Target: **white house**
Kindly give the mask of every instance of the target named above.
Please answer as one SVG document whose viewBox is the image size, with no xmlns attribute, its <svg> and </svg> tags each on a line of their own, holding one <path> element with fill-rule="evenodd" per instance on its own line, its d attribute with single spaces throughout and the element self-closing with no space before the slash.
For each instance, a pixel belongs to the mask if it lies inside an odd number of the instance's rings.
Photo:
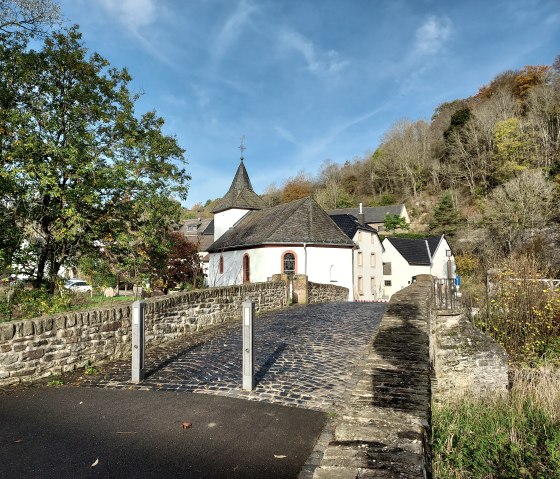
<svg viewBox="0 0 560 479">
<path fill-rule="evenodd" d="M 363 224 L 363 215 L 358 214 L 358 218 L 349 214 L 331 214 L 330 216 L 337 225 L 357 246 L 354 250 L 353 259 L 353 278 L 354 300 L 361 301 L 375 301 L 383 298 L 383 279 L 382 258 L 383 246 L 376 230 L 367 225 Z"/>
<path fill-rule="evenodd" d="M 454 278 L 455 264 L 451 249 L 443 234 L 442 235 L 420 239 L 389 237 L 384 239 L 383 266 L 384 297 L 388 298 L 394 293 L 402 289 L 412 283 L 415 276 L 422 274 L 428 274 L 438 278 L 448 278 L 448 271 Z"/>
<path fill-rule="evenodd" d="M 296 274 L 305 274 L 311 282 L 335 284 L 349 289 L 349 299 L 354 298 L 352 266 L 354 242 L 343 233 L 320 206 L 311 198 L 305 198 L 266 209 L 263 200 L 254 192 L 242 160 L 229 191 L 214 212 L 214 243 L 208 248 L 209 258 L 208 286 L 223 286 L 248 282 L 265 282 L 277 273 Z"/>
</svg>

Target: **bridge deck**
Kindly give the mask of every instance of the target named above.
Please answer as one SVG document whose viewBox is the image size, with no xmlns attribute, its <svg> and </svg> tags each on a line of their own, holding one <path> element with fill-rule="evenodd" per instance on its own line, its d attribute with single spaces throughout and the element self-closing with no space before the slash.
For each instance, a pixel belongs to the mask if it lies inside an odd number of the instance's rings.
<svg viewBox="0 0 560 479">
<path fill-rule="evenodd" d="M 139 385 L 130 384 L 130 359 L 115 361 L 97 367 L 97 374 L 84 375 L 82 371 L 66 380 L 67 384 L 113 388 L 167 390 L 222 395 L 331 412 L 342 399 L 356 366 L 367 354 L 367 346 L 381 319 L 387 305 L 367 303 L 332 303 L 293 308 L 257 317 L 255 322 L 256 390 L 249 392 L 241 390 L 241 320 L 183 338 L 149 350 L 146 354 L 147 378 Z"/>
</svg>

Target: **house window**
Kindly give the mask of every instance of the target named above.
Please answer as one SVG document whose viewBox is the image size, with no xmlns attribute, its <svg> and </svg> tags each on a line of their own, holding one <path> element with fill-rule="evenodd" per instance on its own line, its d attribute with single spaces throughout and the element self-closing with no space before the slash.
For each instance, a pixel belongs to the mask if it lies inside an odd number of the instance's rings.
<svg viewBox="0 0 560 479">
<path fill-rule="evenodd" d="M 282 272 L 289 275 L 296 274 L 297 270 L 296 265 L 296 254 L 291 251 L 287 251 L 282 256 Z"/>
<path fill-rule="evenodd" d="M 220 256 L 219 261 L 219 274 L 223 274 L 224 270 L 224 260 L 223 256 Z"/>
<path fill-rule="evenodd" d="M 363 256 L 362 252 L 358 252 L 357 259 L 358 266 L 363 266 Z"/>
<path fill-rule="evenodd" d="M 392 286 L 392 281 L 390 280 L 385 280 L 384 283 L 385 286 L 388 287 Z"/>
<path fill-rule="evenodd" d="M 359 243 L 360 242 L 362 241 L 362 232 L 360 231 L 358 231 L 358 235 L 357 239 Z"/>
<path fill-rule="evenodd" d="M 375 267 L 376 263 L 376 258 L 374 253 L 371 253 L 370 260 L 370 265 L 371 267 Z"/>
<path fill-rule="evenodd" d="M 250 281 L 250 262 L 249 255 L 245 254 L 243 258 L 243 282 L 245 283 L 249 283 Z"/>
<path fill-rule="evenodd" d="M 371 277 L 370 280 L 370 290 L 372 294 L 375 294 L 376 292 L 376 282 L 374 277 Z"/>
<path fill-rule="evenodd" d="M 361 295 L 363 295 L 363 277 L 359 276 L 361 277 L 358 277 L 358 293 Z"/>
<path fill-rule="evenodd" d="M 392 274 L 391 269 L 391 262 L 384 262 L 383 265 L 383 275 L 390 275 Z"/>
</svg>

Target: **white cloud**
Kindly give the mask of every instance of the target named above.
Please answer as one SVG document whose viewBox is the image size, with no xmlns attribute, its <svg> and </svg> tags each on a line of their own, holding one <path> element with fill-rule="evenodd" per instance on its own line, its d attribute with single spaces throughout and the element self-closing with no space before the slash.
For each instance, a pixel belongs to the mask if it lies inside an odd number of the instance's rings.
<svg viewBox="0 0 560 479">
<path fill-rule="evenodd" d="M 284 49 L 295 51 L 303 56 L 306 62 L 306 68 L 310 71 L 317 74 L 335 74 L 349 63 L 345 60 L 340 60 L 340 56 L 338 52 L 334 50 L 330 50 L 326 52 L 322 52 L 317 49 L 311 40 L 297 32 L 289 30 L 282 30 L 279 37 L 281 45 Z"/>
<path fill-rule="evenodd" d="M 297 144 L 297 141 L 292 133 L 288 130 L 282 127 L 283 126 L 275 125 L 274 129 L 278 135 L 280 137 L 288 142 L 293 144 Z"/>
<path fill-rule="evenodd" d="M 115 16 L 118 21 L 134 32 L 138 32 L 141 28 L 154 22 L 158 15 L 158 7 L 155 0 L 99 0 L 103 8 L 110 14 Z"/>
<path fill-rule="evenodd" d="M 250 21 L 252 14 L 257 10 L 256 6 L 245 0 L 241 0 L 232 15 L 228 17 L 219 32 L 214 43 L 214 49 L 213 54 L 215 59 L 219 60 L 225 53 L 235 42 L 246 26 Z"/>
<path fill-rule="evenodd" d="M 426 54 L 436 54 L 443 48 L 445 43 L 452 33 L 453 29 L 451 20 L 446 17 L 439 18 L 431 15 L 416 31 L 415 50 L 417 53 Z"/>
</svg>

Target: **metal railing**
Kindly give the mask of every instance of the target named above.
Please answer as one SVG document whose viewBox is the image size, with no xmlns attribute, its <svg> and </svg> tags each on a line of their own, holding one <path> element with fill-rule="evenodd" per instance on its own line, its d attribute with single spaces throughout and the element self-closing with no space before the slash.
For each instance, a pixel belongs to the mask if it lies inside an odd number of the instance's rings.
<svg viewBox="0 0 560 479">
<path fill-rule="evenodd" d="M 454 279 L 438 278 L 434 278 L 434 300 L 437 309 L 456 310 L 460 308 L 460 302 L 457 288 Z"/>
</svg>

